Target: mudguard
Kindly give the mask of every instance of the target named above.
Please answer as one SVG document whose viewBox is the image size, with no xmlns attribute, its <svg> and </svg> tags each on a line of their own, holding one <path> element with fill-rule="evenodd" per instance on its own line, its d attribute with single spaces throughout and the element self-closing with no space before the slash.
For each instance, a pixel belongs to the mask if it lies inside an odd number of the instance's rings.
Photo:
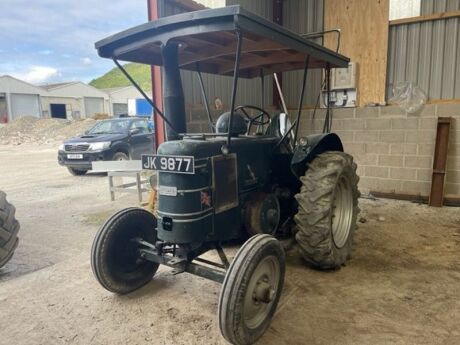
<svg viewBox="0 0 460 345">
<path fill-rule="evenodd" d="M 341 141 L 337 134 L 333 133 L 327 133 L 325 134 L 321 134 L 311 135 L 304 137 L 306 140 L 306 144 L 302 145 L 298 144 L 294 152 L 291 162 L 291 172 L 297 177 L 303 176 L 308 168 L 308 164 L 318 155 L 327 151 L 339 151 L 343 152 L 343 146 Z"/>
</svg>

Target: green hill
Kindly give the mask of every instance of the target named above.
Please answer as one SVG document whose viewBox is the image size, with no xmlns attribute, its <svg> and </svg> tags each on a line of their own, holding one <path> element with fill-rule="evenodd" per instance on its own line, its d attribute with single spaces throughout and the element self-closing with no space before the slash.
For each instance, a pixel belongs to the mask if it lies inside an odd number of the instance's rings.
<svg viewBox="0 0 460 345">
<path fill-rule="evenodd" d="M 127 79 L 117 67 L 115 67 L 107 73 L 102 76 L 92 80 L 89 84 L 95 87 L 101 89 L 118 87 L 129 86 L 130 84 L 129 80 Z M 144 90 L 149 91 L 151 90 L 151 83 L 150 66 L 132 63 L 129 63 L 124 66 L 126 70 L 133 78 Z"/>
</svg>

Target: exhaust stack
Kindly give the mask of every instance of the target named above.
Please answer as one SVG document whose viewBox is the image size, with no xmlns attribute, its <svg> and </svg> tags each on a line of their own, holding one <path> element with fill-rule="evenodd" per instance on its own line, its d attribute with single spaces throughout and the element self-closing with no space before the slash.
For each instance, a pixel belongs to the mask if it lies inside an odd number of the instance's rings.
<svg viewBox="0 0 460 345">
<path fill-rule="evenodd" d="M 163 70 L 163 94 L 164 116 L 179 133 L 186 133 L 186 121 L 184 95 L 179 67 L 178 56 L 178 44 L 172 42 L 162 46 Z M 179 135 L 166 123 L 166 138 L 168 141 L 173 140 L 179 140 Z"/>
</svg>

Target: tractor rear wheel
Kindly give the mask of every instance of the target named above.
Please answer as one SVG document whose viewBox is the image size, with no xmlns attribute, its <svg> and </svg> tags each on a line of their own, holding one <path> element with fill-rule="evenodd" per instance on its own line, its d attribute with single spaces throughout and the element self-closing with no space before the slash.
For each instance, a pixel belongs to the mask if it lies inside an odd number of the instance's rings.
<svg viewBox="0 0 460 345">
<path fill-rule="evenodd" d="M 304 176 L 300 178 L 302 185 L 300 191 L 295 197 L 298 203 L 298 211 L 294 218 L 297 228 L 296 239 L 304 259 L 315 267 L 321 269 L 331 269 L 338 268 L 351 258 L 353 238 L 356 228 L 357 215 L 359 211 L 358 204 L 358 198 L 360 194 L 358 190 L 358 184 L 359 178 L 356 173 L 357 165 L 353 161 L 352 156 L 342 152 L 327 152 L 317 156 L 310 164 Z"/>
<path fill-rule="evenodd" d="M 17 235 L 20 228 L 20 224 L 15 217 L 15 207 L 11 204 L 7 202 L 5 193 L 0 190 L 0 267 L 4 266 L 11 258 L 18 244 L 18 239 Z"/>
<path fill-rule="evenodd" d="M 257 234 L 249 239 L 238 251 L 229 268 L 224 280 L 220 295 L 218 308 L 219 326 L 222 334 L 226 340 L 233 344 L 239 345 L 246 344 L 254 344 L 263 334 L 269 326 L 280 298 L 284 282 L 285 266 L 285 256 L 280 242 L 270 235 L 266 234 Z"/>
<path fill-rule="evenodd" d="M 91 255 L 91 267 L 96 278 L 103 287 L 109 291 L 119 294 L 124 294 L 136 290 L 150 281 L 156 272 L 159 264 L 145 260 L 140 255 L 139 246 L 135 239 L 142 239 L 150 243 L 155 243 L 156 239 L 156 218 L 149 212 L 140 208 L 127 208 L 115 214 L 107 220 L 97 233 L 92 246 Z"/>
</svg>

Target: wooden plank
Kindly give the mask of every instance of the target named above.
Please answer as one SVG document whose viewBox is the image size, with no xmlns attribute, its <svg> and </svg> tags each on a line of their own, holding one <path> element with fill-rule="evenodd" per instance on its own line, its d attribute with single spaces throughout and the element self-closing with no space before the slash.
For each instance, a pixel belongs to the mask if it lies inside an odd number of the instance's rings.
<svg viewBox="0 0 460 345">
<path fill-rule="evenodd" d="M 364 106 L 369 103 L 381 103 L 385 101 L 385 92 L 388 40 L 389 0 L 369 0 L 365 1 L 359 0 L 325 0 L 325 11 L 324 15 L 325 23 L 325 30 L 341 28 L 341 40 L 340 53 L 351 58 L 351 61 L 359 63 L 359 76 L 357 84 L 358 92 L 358 106 Z M 335 49 L 337 43 L 335 35 L 325 35 L 325 46 L 331 49 Z"/>
<path fill-rule="evenodd" d="M 449 136 L 451 120 L 451 117 L 438 117 L 437 132 L 433 165 L 432 182 L 429 202 L 429 206 L 438 207 L 442 207 L 444 195 L 444 184 L 446 169 Z"/>
<path fill-rule="evenodd" d="M 397 193 L 391 193 L 375 191 L 370 191 L 371 195 L 378 198 L 385 198 L 392 199 L 409 201 L 414 202 L 418 202 L 427 204 L 429 198 L 428 196 Z M 444 199 L 444 205 L 449 206 L 454 206 L 456 207 L 460 206 L 460 197 L 453 195 L 446 195 Z"/>
<path fill-rule="evenodd" d="M 438 20 L 450 18 L 460 17 L 460 10 L 456 10 L 458 11 L 453 11 L 437 13 L 427 15 L 412 17 L 393 20 L 389 22 L 390 26 L 407 24 Z"/>
</svg>

